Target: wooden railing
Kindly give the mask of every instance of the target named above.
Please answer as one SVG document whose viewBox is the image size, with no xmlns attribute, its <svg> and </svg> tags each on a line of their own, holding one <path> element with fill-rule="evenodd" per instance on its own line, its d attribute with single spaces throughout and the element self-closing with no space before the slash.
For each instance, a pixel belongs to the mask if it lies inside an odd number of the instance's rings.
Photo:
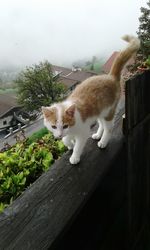
<svg viewBox="0 0 150 250">
<path fill-rule="evenodd" d="M 69 160 L 70 152 L 68 152 L 50 168 L 48 172 L 44 174 L 30 187 L 0 215 L 0 249 L 15 249 L 36 250 L 47 249 L 57 242 L 57 241 L 66 228 L 77 215 L 96 189 L 102 179 L 108 172 L 119 153 L 123 145 L 123 138 L 121 130 L 122 123 L 120 119 L 121 115 L 120 112 L 116 118 L 112 139 L 105 150 L 101 150 L 97 147 L 97 143 L 91 139 L 89 139 L 82 156 L 81 163 L 76 166 L 70 165 Z"/>
<path fill-rule="evenodd" d="M 49 171 L 43 175 L 31 186 L 9 207 L 0 216 L 0 249 L 33 250 L 49 249 L 66 250 L 80 249 L 121 250 L 140 249 L 145 250 L 148 243 L 149 228 L 150 194 L 150 133 L 150 72 L 147 72 L 130 80 L 126 84 L 126 103 L 125 118 L 125 138 L 122 133 L 122 110 L 117 114 L 112 138 L 108 146 L 105 150 L 101 150 L 97 147 L 96 142 L 89 139 L 82 156 L 81 163 L 76 166 L 69 165 L 69 160 L 70 152 L 67 152 L 60 160 L 56 161 Z"/>
<path fill-rule="evenodd" d="M 150 234 L 149 228 L 150 224 L 149 216 L 150 206 L 150 71 L 146 71 L 145 73 L 137 76 L 133 79 L 128 81 L 126 84 L 126 130 L 127 152 L 127 160 L 128 196 L 128 214 L 129 240 L 132 247 L 134 246 L 134 249 L 148 249 L 145 245 L 146 244 L 148 245 Z M 138 248 L 138 244 L 144 244 Z"/>
</svg>

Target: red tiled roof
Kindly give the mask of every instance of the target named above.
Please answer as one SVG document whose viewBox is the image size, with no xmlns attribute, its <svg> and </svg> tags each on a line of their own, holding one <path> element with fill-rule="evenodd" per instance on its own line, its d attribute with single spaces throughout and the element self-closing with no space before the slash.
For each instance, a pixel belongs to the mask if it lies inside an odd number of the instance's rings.
<svg viewBox="0 0 150 250">
<path fill-rule="evenodd" d="M 108 74 L 110 71 L 112 65 L 116 57 L 116 56 L 120 53 L 116 51 L 114 52 L 113 53 L 103 66 L 102 69 L 103 72 Z M 134 58 L 133 57 L 127 62 L 126 66 L 129 65 L 130 65 L 134 63 Z M 124 67 L 123 72 L 123 74 L 126 74 L 127 73 L 127 69 L 128 68 Z"/>
<path fill-rule="evenodd" d="M 109 73 L 111 68 L 112 64 L 114 61 L 116 57 L 116 56 L 120 53 L 116 51 L 114 52 L 113 53 L 109 58 L 104 65 L 103 64 L 102 71 L 105 73 Z"/>
</svg>

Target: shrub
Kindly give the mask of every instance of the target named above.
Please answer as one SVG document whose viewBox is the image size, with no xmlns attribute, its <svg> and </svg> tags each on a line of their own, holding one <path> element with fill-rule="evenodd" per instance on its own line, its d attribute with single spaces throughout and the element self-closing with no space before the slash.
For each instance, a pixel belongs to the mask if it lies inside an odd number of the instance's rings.
<svg viewBox="0 0 150 250">
<path fill-rule="evenodd" d="M 27 140 L 23 142 L 18 143 L 6 152 L 0 153 L 0 212 L 11 203 L 15 199 L 32 183 L 44 172 L 47 171 L 54 161 L 54 160 L 59 158 L 66 149 L 62 141 L 54 140 L 52 134 L 48 133 L 41 139 L 36 142 L 29 144 Z"/>
<path fill-rule="evenodd" d="M 34 142 L 39 140 L 40 139 L 45 135 L 49 133 L 48 129 L 45 127 L 43 128 L 38 131 L 34 133 L 29 137 L 28 142 L 30 144 Z"/>
</svg>

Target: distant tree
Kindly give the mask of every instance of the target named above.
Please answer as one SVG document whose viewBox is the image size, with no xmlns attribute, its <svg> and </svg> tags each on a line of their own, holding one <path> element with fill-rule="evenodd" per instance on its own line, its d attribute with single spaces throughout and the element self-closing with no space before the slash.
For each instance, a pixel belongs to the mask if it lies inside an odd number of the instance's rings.
<svg viewBox="0 0 150 250">
<path fill-rule="evenodd" d="M 139 23 L 139 28 L 137 33 L 141 41 L 141 52 L 143 56 L 143 58 L 147 58 L 150 54 L 150 0 L 148 0 L 147 4 L 148 6 L 148 8 L 144 7 L 140 7 L 142 8 L 140 9 L 142 14 L 141 15 L 139 19 L 140 25 Z"/>
<path fill-rule="evenodd" d="M 0 75 L 0 86 L 2 86 L 3 82 L 2 78 L 1 77 Z"/>
<path fill-rule="evenodd" d="M 41 106 L 45 106 L 49 105 L 54 102 L 58 101 L 63 93 L 65 92 L 65 88 L 64 85 L 59 82 L 59 75 L 54 75 L 51 68 L 51 64 L 47 61 L 43 62 L 41 62 L 30 67 L 26 67 L 26 69 L 20 73 L 18 77 L 15 81 L 15 83 L 17 86 L 18 91 L 17 95 L 18 99 L 18 102 L 23 105 L 25 109 L 29 111 L 38 110 Z"/>
<path fill-rule="evenodd" d="M 97 61 L 98 63 L 98 58 L 95 56 L 93 56 L 92 58 L 92 62 L 94 65 Z"/>
<path fill-rule="evenodd" d="M 139 38 L 141 42 L 140 50 L 137 53 L 135 57 L 135 61 L 132 65 L 128 65 L 127 67 L 129 72 L 129 75 L 136 74 L 137 70 L 140 68 L 147 67 L 147 62 L 150 64 L 149 60 L 150 62 L 150 0 L 148 0 L 147 5 L 148 5 L 147 9 L 146 7 L 142 7 L 140 8 L 141 12 L 141 16 L 139 18 L 139 27 L 137 33 Z"/>
<path fill-rule="evenodd" d="M 91 65 L 91 60 L 90 62 L 89 60 L 85 62 L 85 66 L 87 66 Z"/>
</svg>

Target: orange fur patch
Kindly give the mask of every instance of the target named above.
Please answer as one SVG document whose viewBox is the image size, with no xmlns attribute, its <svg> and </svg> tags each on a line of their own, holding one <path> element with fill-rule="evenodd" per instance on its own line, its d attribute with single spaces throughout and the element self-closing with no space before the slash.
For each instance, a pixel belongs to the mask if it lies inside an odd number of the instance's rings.
<svg viewBox="0 0 150 250">
<path fill-rule="evenodd" d="M 115 107 L 110 110 L 108 114 L 105 118 L 106 121 L 111 121 L 114 117 L 116 108 L 116 104 Z"/>
<path fill-rule="evenodd" d="M 55 107 L 51 107 L 50 109 L 46 107 L 44 107 L 43 106 L 42 111 L 44 115 L 48 122 L 49 121 L 50 121 L 52 125 L 56 125 L 57 119 L 56 108 Z"/>
<path fill-rule="evenodd" d="M 70 128 L 71 127 L 75 125 L 75 119 L 74 115 L 75 111 L 75 105 L 73 105 L 68 108 L 69 109 L 64 110 L 62 119 L 63 123 L 63 124 L 67 124 Z"/>
<path fill-rule="evenodd" d="M 88 118 L 90 117 L 97 116 L 106 108 L 111 106 L 119 99 L 120 95 L 120 85 L 113 76 L 107 75 L 102 75 L 100 76 L 95 76 L 88 79 L 83 82 L 79 85 L 78 85 L 74 91 L 68 98 L 68 100 L 72 100 L 76 105 L 76 106 L 80 113 L 83 120 L 84 121 Z"/>
<path fill-rule="evenodd" d="M 49 121 L 52 125 L 56 125 L 58 117 L 57 114 L 57 109 L 54 107 L 49 108 L 45 107 L 44 108 L 43 106 L 42 111 L 47 121 Z M 65 110 L 67 109 L 62 105 L 60 103 L 60 107 L 62 110 L 62 125 L 69 125 L 67 126 L 71 127 L 75 125 L 75 118 L 73 114 L 72 116 L 69 112 L 65 112 L 69 109 Z"/>
<path fill-rule="evenodd" d="M 116 105 L 120 97 L 120 75 L 123 67 L 126 63 L 131 57 L 140 47 L 140 43 L 139 39 L 128 35 L 122 38 L 130 44 L 124 50 L 120 52 L 113 64 L 110 71 L 110 75 L 102 75 L 91 77 L 87 79 L 77 86 L 68 99 L 70 103 L 74 103 L 81 116 L 84 122 L 87 118 L 99 116 L 104 109 L 110 108 L 108 115 L 104 118 L 109 121 L 113 119 L 115 112 Z M 62 110 L 62 123 L 66 125 L 73 126 L 75 123 L 75 119 L 73 114 L 72 116 L 72 110 L 66 113 L 66 107 L 61 103 L 57 104 Z M 44 116 L 45 114 L 46 119 L 50 120 L 52 124 L 56 124 L 57 120 L 57 114 L 56 109 L 57 108 L 53 107 L 48 110 L 43 110 Z"/>
</svg>

